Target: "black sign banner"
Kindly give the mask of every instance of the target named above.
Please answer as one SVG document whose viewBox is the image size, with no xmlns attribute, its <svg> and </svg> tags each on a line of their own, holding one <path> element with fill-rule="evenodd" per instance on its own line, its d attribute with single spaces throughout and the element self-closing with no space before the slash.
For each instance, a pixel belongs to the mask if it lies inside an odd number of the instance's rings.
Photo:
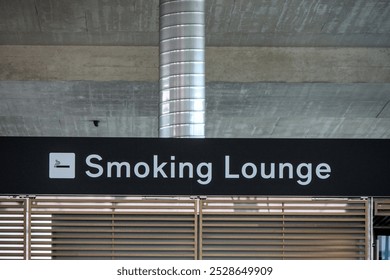
<svg viewBox="0 0 390 280">
<path fill-rule="evenodd" d="M 368 139 L 172 139 L 150 138 L 63 138 L 41 137 L 0 137 L 0 147 L 1 159 L 0 164 L 1 176 L 0 195 L 191 195 L 261 195 L 272 196 L 277 195 L 292 196 L 390 196 L 390 140 Z"/>
</svg>

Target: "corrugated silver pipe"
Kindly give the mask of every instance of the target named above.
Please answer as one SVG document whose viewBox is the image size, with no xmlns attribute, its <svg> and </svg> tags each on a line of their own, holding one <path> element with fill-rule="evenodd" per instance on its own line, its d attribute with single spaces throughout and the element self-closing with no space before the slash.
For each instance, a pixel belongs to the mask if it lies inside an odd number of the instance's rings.
<svg viewBox="0 0 390 280">
<path fill-rule="evenodd" d="M 159 133 L 159 137 L 192 138 L 205 138 L 205 28 L 204 11 L 205 9 L 204 0 L 160 0 L 160 100 Z"/>
</svg>

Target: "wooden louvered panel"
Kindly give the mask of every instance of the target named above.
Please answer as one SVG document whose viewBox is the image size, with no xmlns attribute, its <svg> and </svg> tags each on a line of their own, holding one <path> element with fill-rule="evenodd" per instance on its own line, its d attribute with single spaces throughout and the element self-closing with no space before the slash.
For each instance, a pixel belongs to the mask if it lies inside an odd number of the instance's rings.
<svg viewBox="0 0 390 280">
<path fill-rule="evenodd" d="M 376 199 L 375 202 L 374 207 L 375 211 L 375 215 L 378 216 L 390 216 L 390 199 Z"/>
<path fill-rule="evenodd" d="M 200 220 L 201 244 L 201 258 L 206 259 L 303 259 L 367 259 L 367 202 L 362 200 L 313 200 L 304 198 L 300 199 L 252 199 L 225 200 L 209 199 L 201 202 Z"/>
<path fill-rule="evenodd" d="M 25 200 L 21 199 L 0 199 L 0 259 L 26 259 L 26 252 L 25 248 L 26 240 L 26 204 Z"/>
<path fill-rule="evenodd" d="M 158 200 L 124 199 L 117 200 L 103 199 L 37 199 L 31 202 L 31 258 L 78 259 L 151 259 L 155 258 L 162 259 L 197 259 L 197 254 L 197 228 L 196 200 Z"/>
<path fill-rule="evenodd" d="M 31 259 L 108 259 L 152 259 L 156 258 L 187 259 L 197 258 L 198 244 L 200 245 L 200 257 L 207 259 L 222 259 L 226 258 L 255 259 L 363 259 L 367 257 L 367 202 L 363 200 L 325 200 L 275 198 L 246 199 L 242 198 L 224 199 L 211 198 L 200 201 L 199 218 L 200 224 L 198 237 L 197 200 L 173 199 L 152 199 L 144 200 L 138 199 L 39 198 L 30 200 L 30 221 L 31 233 L 28 243 L 26 237 L 26 200 L 16 199 L 0 199 L 0 258 L 26 258 L 24 247 L 29 243 Z M 382 200 L 376 200 L 375 209 L 383 212 L 386 208 Z"/>
</svg>

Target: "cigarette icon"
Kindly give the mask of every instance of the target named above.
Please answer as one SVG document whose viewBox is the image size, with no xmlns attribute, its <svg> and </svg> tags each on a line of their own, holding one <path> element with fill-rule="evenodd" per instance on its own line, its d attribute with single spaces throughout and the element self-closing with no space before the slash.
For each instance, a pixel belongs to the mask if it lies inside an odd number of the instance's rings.
<svg viewBox="0 0 390 280">
<path fill-rule="evenodd" d="M 49 153 L 49 178 L 54 179 L 74 179 L 75 177 L 75 154 L 73 153 Z"/>
<path fill-rule="evenodd" d="M 62 165 L 60 161 L 59 160 L 55 160 L 55 162 L 54 167 L 57 168 L 68 168 L 71 166 L 69 165 Z"/>
</svg>

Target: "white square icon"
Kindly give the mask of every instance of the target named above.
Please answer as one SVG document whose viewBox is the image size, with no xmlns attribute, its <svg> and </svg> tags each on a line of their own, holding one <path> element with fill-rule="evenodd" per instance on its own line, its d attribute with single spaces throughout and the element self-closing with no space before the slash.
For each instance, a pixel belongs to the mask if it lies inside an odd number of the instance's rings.
<svg viewBox="0 0 390 280">
<path fill-rule="evenodd" d="M 75 178 L 75 154 L 73 153 L 50 153 L 49 156 L 49 178 L 60 179 L 71 179 Z"/>
</svg>

